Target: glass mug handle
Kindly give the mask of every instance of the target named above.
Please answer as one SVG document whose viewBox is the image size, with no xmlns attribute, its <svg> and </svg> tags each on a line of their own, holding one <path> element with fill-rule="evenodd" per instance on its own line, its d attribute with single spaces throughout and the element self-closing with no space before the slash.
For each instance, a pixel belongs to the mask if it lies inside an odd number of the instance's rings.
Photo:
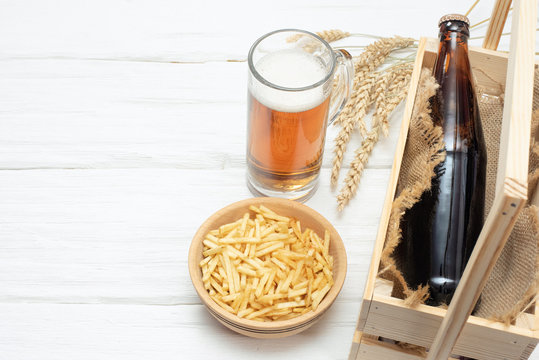
<svg viewBox="0 0 539 360">
<path fill-rule="evenodd" d="M 329 110 L 328 123 L 329 126 L 336 119 L 349 100 L 354 78 L 354 67 L 352 57 L 349 52 L 343 49 L 337 49 L 334 51 L 337 69 L 334 76 L 334 81 L 338 81 L 338 84 L 333 84 L 333 90 L 331 94 L 330 106 Z"/>
</svg>

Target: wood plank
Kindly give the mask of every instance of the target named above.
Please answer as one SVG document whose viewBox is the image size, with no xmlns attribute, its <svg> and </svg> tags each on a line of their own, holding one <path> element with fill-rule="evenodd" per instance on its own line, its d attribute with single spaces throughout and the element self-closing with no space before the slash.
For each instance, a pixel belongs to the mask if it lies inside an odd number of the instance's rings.
<svg viewBox="0 0 539 360">
<path fill-rule="evenodd" d="M 399 172 L 406 143 L 409 125 L 415 100 L 416 91 L 419 84 L 419 80 L 427 39 L 423 37 L 419 43 L 414 68 L 410 82 L 403 118 L 393 161 L 391 172 L 391 176 L 389 180 L 380 221 L 373 255 L 371 261 L 369 271 L 369 277 L 365 288 L 364 297 L 365 302 L 361 309 L 357 327 L 357 330 L 362 330 L 369 313 L 370 304 L 369 302 L 373 295 L 377 275 L 382 251 L 385 241 L 390 212 L 395 195 Z"/>
<path fill-rule="evenodd" d="M 316 324 L 302 333 L 292 337 L 280 339 L 254 339 L 239 335 L 221 325 L 200 305 L 176 305 L 164 306 L 131 304 L 127 305 L 95 304 L 91 305 L 73 304 L 16 304 L 2 303 L 0 307 L 1 330 L 0 335 L 0 348 L 3 359 L 23 360 L 64 359 L 93 360 L 98 359 L 122 360 L 155 359 L 166 360 L 191 359 L 246 359 L 255 357 L 262 360 L 283 359 L 302 359 L 306 354 L 313 360 L 342 359 L 347 355 L 351 329 L 355 319 L 348 315 L 356 309 L 353 303 L 340 309 L 334 307 Z"/>
<path fill-rule="evenodd" d="M 484 39 L 482 47 L 486 49 L 492 50 L 496 50 L 500 41 L 501 35 L 503 31 L 512 1 L 513 0 L 497 0 L 494 5 L 485 38 Z"/>
<path fill-rule="evenodd" d="M 276 29 L 293 27 L 314 31 L 339 28 L 348 31 L 387 36 L 400 35 L 418 38 L 421 34 L 435 36 L 437 32 L 436 21 L 444 14 L 459 11 L 463 12 L 470 7 L 470 0 L 457 0 L 450 2 L 441 2 L 434 6 L 427 0 L 417 1 L 406 6 L 398 2 L 375 2 L 347 0 L 337 0 L 330 3 L 322 0 L 274 1 L 271 7 L 240 0 L 235 6 L 217 1 L 207 3 L 166 1 L 161 0 L 156 3 L 144 0 L 114 3 L 104 0 L 97 0 L 83 5 L 64 0 L 56 0 L 53 7 L 38 1 L 3 2 L 0 14 L 0 33 L 11 35 L 0 37 L 1 58 L 95 58 L 128 61 L 176 61 L 180 62 L 223 61 L 231 59 L 245 59 L 250 44 L 262 34 Z M 398 23 L 397 18 L 408 19 L 425 19 L 425 21 L 413 21 L 405 27 Z M 241 10 L 241 21 L 231 21 L 237 14 Z"/>
<path fill-rule="evenodd" d="M 356 360 L 358 357 L 361 344 L 361 340 L 363 333 L 362 331 L 356 330 L 354 334 L 350 351 L 348 356 L 348 360 Z"/>
<path fill-rule="evenodd" d="M 364 331 L 370 334 L 425 347 L 430 346 L 441 323 L 446 313 L 444 309 L 430 307 L 425 305 L 421 305 L 413 309 L 405 306 L 401 300 L 381 295 L 375 295 L 371 306 L 371 310 Z M 512 326 L 506 327 L 502 324 L 471 316 L 453 350 L 454 354 L 460 355 L 482 360 L 493 359 L 520 359 L 521 354 L 525 351 L 535 335 L 534 331 Z"/>
<path fill-rule="evenodd" d="M 173 64 L 113 61 L 51 60 L 12 60 L 1 62 L 0 71 L 0 110 L 0 169 L 95 168 L 239 168 L 245 168 L 246 88 L 246 64 L 240 63 Z M 390 136 L 381 138 L 367 164 L 370 168 L 390 167 L 404 105 L 400 105 L 390 118 Z M 323 167 L 331 167 L 333 141 L 340 129 L 332 125 L 328 130 Z M 354 132 L 343 165 L 343 179 L 355 149 L 360 145 L 361 137 Z"/>
<path fill-rule="evenodd" d="M 193 290 L 187 270 L 187 254 L 191 239 L 198 227 L 209 215 L 228 204 L 251 196 L 244 183 L 244 169 L 207 170 L 189 169 L 123 169 L 95 170 L 0 171 L 0 284 L 0 302 L 134 303 L 153 304 L 200 303 Z M 387 169 L 366 170 L 358 194 L 360 200 L 351 203 L 347 212 L 338 213 L 333 193 L 329 189 L 329 170 L 323 170 L 321 188 L 306 204 L 318 211 L 335 225 L 347 247 L 349 268 L 347 279 L 339 300 L 357 303 L 358 310 L 382 204 L 381 195 L 385 190 L 389 173 Z"/>
<path fill-rule="evenodd" d="M 488 94 L 497 96 L 504 93 L 505 89 L 508 58 L 508 54 L 485 49 L 478 47 L 470 47 L 469 53 L 470 63 L 472 68 L 472 72 L 477 85 L 481 87 L 482 91 Z"/>
<path fill-rule="evenodd" d="M 401 347 L 395 344 L 392 344 L 379 340 L 375 337 L 364 334 L 361 339 L 361 343 L 358 355 L 354 360 L 377 360 L 381 359 L 402 360 L 417 360 L 424 359 L 424 356 L 420 355 L 415 351 Z"/>
<path fill-rule="evenodd" d="M 512 38 L 507 71 L 507 78 L 505 90 L 505 98 L 499 156 L 497 182 L 497 194 L 502 193 L 505 179 L 509 178 L 524 186 L 527 186 L 530 126 L 532 107 L 535 58 L 535 44 L 537 4 L 537 0 L 520 0 L 515 3 L 511 33 Z"/>
</svg>

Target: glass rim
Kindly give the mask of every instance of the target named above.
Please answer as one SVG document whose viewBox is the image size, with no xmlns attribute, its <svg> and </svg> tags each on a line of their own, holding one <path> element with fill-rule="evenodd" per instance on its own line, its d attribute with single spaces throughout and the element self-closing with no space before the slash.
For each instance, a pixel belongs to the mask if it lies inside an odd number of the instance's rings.
<svg viewBox="0 0 539 360">
<path fill-rule="evenodd" d="M 323 39 L 314 33 L 305 30 L 290 28 L 285 28 L 272 31 L 263 35 L 254 42 L 249 51 L 248 56 L 248 64 L 250 72 L 253 74 L 258 81 L 265 85 L 278 90 L 289 91 L 303 91 L 313 89 L 322 85 L 330 79 L 335 70 L 336 64 L 335 54 L 333 48 Z M 265 39 L 275 34 L 284 32 L 299 32 L 310 36 L 321 42 L 328 50 L 331 54 L 332 62 L 330 69 L 323 79 L 320 80 L 313 84 L 301 87 L 286 87 L 275 84 L 265 79 L 256 69 L 253 62 L 253 54 L 257 46 Z"/>
</svg>

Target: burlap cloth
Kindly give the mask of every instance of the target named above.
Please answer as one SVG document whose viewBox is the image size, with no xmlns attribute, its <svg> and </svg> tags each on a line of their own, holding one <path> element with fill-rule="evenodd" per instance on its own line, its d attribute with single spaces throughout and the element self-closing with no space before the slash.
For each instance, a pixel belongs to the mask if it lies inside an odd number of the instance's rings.
<svg viewBox="0 0 539 360">
<path fill-rule="evenodd" d="M 400 221 L 405 211 L 418 201 L 424 191 L 430 188 L 431 179 L 434 175 L 434 168 L 445 158 L 442 129 L 432 125 L 428 100 L 434 93 L 437 86 L 428 69 L 424 69 L 421 76 L 400 171 L 397 189 L 391 212 L 385 244 L 382 254 L 379 276 L 394 281 L 393 296 L 402 298 L 411 306 L 424 302 L 428 294 L 428 288 L 409 289 L 399 269 L 400 256 L 399 245 L 401 239 Z M 475 315 L 510 323 L 535 300 L 538 286 L 538 254 L 539 226 L 538 209 L 528 203 L 521 213 L 482 293 L 480 302 L 475 310 Z M 503 107 L 503 94 L 496 96 L 488 95 L 478 88 L 478 97 L 481 117 L 487 150 L 487 174 L 485 200 L 485 217 L 491 208 L 494 198 L 499 145 Z M 535 136 L 539 130 L 539 73 L 536 69 L 535 77 L 532 127 L 529 164 L 529 191 L 528 198 L 532 199 L 535 188 L 539 179 L 539 145 Z"/>
</svg>

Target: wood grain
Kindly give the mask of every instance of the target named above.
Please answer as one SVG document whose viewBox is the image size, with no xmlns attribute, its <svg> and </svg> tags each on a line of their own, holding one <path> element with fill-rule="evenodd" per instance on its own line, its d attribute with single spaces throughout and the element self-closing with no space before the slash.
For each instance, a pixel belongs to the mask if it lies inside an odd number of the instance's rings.
<svg viewBox="0 0 539 360">
<path fill-rule="evenodd" d="M 340 295 L 321 321 L 303 333 L 286 339 L 258 340 L 238 335 L 220 325 L 203 307 L 188 277 L 187 252 L 192 236 L 205 218 L 224 205 L 251 196 L 245 186 L 244 152 L 247 70 L 243 61 L 252 42 L 262 34 L 278 28 L 295 27 L 313 31 L 339 28 L 346 31 L 389 36 L 436 36 L 436 21 L 445 13 L 468 10 L 470 0 L 436 3 L 425 0 L 405 3 L 395 0 L 376 2 L 365 0 L 313 0 L 253 2 L 142 0 L 120 1 L 0 1 L 0 210 L 0 358 L 13 360 L 102 359 L 226 359 L 346 359 L 352 341 L 404 109 L 402 104 L 391 119 L 390 135 L 377 143 L 356 195 L 345 211 L 339 215 L 329 183 L 330 152 L 337 128 L 330 127 L 320 189 L 307 204 L 329 219 L 342 236 L 349 257 L 347 277 Z M 492 5 L 482 1 L 471 14 L 481 20 L 489 15 Z M 373 38 L 353 37 L 334 44 L 340 46 L 370 44 Z M 355 133 L 344 162 L 348 163 L 362 139 Z M 483 35 L 485 29 L 476 29 L 474 35 Z M 508 45 L 504 36 L 499 47 Z"/>
<path fill-rule="evenodd" d="M 424 359 L 424 357 L 420 355 L 415 351 L 403 348 L 398 345 L 378 340 L 378 337 L 370 335 L 364 334 L 363 335 L 360 340 L 361 344 L 360 353 L 361 359 L 370 360 L 386 359 L 399 360 L 417 360 Z"/>
<path fill-rule="evenodd" d="M 488 28 L 483 43 L 482 47 L 486 49 L 492 50 L 496 50 L 500 41 L 501 37 L 506 21 L 512 1 L 513 0 L 496 0 L 488 24 Z"/>
<path fill-rule="evenodd" d="M 9 324 L 9 331 L 0 331 L 0 347 L 3 359 L 75 359 L 87 360 L 104 359 L 109 360 L 120 359 L 135 360 L 143 358 L 153 358 L 165 360 L 219 358 L 223 359 L 252 358 L 253 353 L 258 359 L 269 360 L 278 358 L 291 359 L 302 359 L 307 352 L 313 360 L 343 359 L 348 349 L 339 349 L 334 342 L 342 337 L 342 345 L 349 346 L 350 332 L 355 320 L 350 314 L 356 312 L 357 304 L 349 303 L 338 308 L 333 307 L 324 319 L 304 332 L 290 338 L 267 340 L 258 340 L 236 334 L 218 323 L 201 304 L 165 306 L 98 304 L 24 304 L 2 303 L 0 307 L 0 316 L 4 324 Z M 307 350 L 314 346 L 317 351 Z"/>
</svg>

